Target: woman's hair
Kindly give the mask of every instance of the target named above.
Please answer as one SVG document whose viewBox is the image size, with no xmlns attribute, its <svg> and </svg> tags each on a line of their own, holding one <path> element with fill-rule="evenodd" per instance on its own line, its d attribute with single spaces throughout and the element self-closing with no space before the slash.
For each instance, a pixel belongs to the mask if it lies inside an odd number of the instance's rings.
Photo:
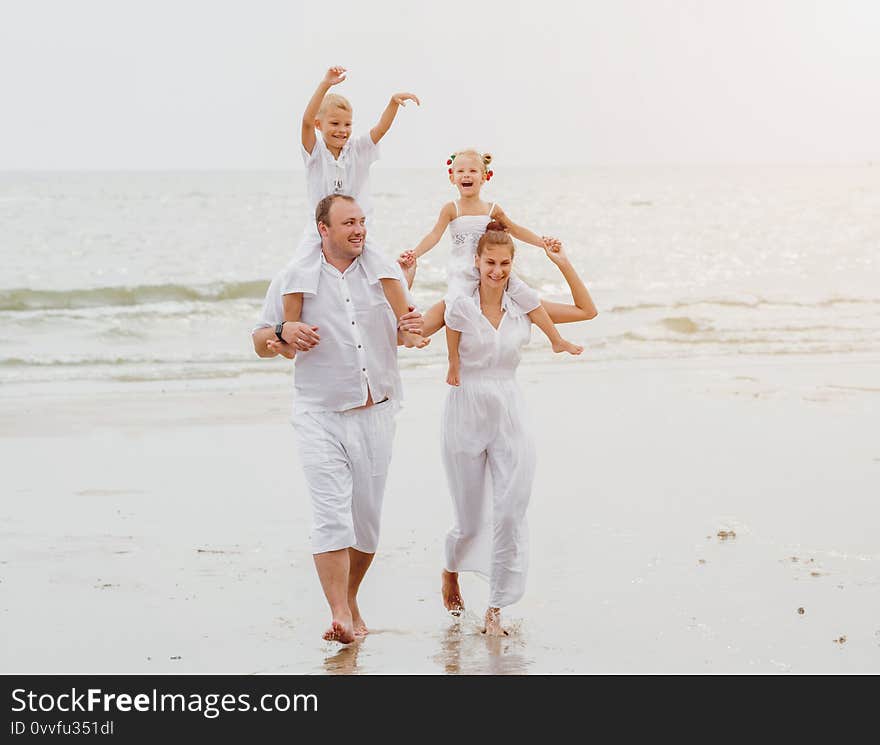
<svg viewBox="0 0 880 745">
<path fill-rule="evenodd" d="M 499 220 L 491 220 L 487 226 L 485 232 L 479 239 L 476 249 L 477 256 L 481 256 L 484 248 L 491 245 L 505 245 L 509 246 L 512 258 L 515 252 L 515 245 L 506 227 Z"/>
<path fill-rule="evenodd" d="M 322 116 L 329 108 L 339 108 L 352 114 L 352 107 L 348 100 L 344 97 L 338 94 L 332 93 L 327 93 L 324 97 L 318 111 L 318 116 Z"/>
<path fill-rule="evenodd" d="M 492 160 L 492 155 L 489 153 L 481 153 L 474 149 L 465 149 L 463 150 L 457 151 L 452 155 L 452 160 L 460 156 L 465 155 L 474 156 L 481 164 L 484 176 L 488 173 L 488 168 Z"/>
</svg>

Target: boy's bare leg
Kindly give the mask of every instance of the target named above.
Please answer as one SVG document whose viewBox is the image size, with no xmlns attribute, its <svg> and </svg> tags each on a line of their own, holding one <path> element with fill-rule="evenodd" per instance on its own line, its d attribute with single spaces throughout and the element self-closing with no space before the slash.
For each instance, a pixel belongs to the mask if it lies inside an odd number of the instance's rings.
<svg viewBox="0 0 880 745">
<path fill-rule="evenodd" d="M 283 295 L 284 322 L 299 322 L 301 317 L 303 304 L 303 293 L 292 293 Z"/>
<path fill-rule="evenodd" d="M 384 278 L 380 280 L 386 298 L 391 306 L 397 320 L 409 312 L 409 305 L 402 284 L 396 279 Z M 405 347 L 423 348 L 429 344 L 430 339 L 417 333 L 401 329 L 399 333 Z"/>
<path fill-rule="evenodd" d="M 449 366 L 446 381 L 449 385 L 456 386 L 460 386 L 460 363 L 459 348 L 461 332 L 451 329 L 447 325 L 446 330 L 446 337 L 448 352 Z"/>
<path fill-rule="evenodd" d="M 580 355 L 583 351 L 583 346 L 577 345 L 562 338 L 552 321 L 546 309 L 541 305 L 527 314 L 533 323 L 541 329 L 550 341 L 554 352 L 558 353 L 563 351 L 573 355 Z"/>
<path fill-rule="evenodd" d="M 358 637 L 365 636 L 369 631 L 360 613 L 357 601 L 357 594 L 361 583 L 373 559 L 375 554 L 361 552 L 353 548 L 348 548 L 349 568 L 347 596 L 348 606 L 352 615 L 354 635 Z"/>
<path fill-rule="evenodd" d="M 450 614 L 457 617 L 464 611 L 464 603 L 458 582 L 458 573 L 448 571 L 444 569 L 442 573 L 442 589 L 441 589 L 444 606 Z"/>
<path fill-rule="evenodd" d="M 348 644 L 355 640 L 352 615 L 348 602 L 348 590 L 350 563 L 348 548 L 313 555 L 315 566 L 326 598 L 330 606 L 332 619 L 330 627 L 322 634 L 325 640 Z"/>
</svg>

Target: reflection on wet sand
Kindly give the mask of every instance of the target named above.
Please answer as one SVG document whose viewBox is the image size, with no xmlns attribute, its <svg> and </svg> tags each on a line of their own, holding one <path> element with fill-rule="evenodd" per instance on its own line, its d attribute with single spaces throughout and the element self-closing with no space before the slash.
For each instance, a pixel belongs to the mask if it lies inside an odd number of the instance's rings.
<svg viewBox="0 0 880 745">
<path fill-rule="evenodd" d="M 324 669 L 327 674 L 338 675 L 356 674 L 359 672 L 357 662 L 358 654 L 363 640 L 359 639 L 350 644 L 342 646 L 337 652 L 329 656 L 324 659 Z"/>
<path fill-rule="evenodd" d="M 517 632 L 508 637 L 489 637 L 482 633 L 481 624 L 470 618 L 466 618 L 450 624 L 440 635 L 440 651 L 434 658 L 443 668 L 446 674 L 465 674 L 516 675 L 527 674 L 532 661 L 524 656 L 525 638 Z"/>
</svg>

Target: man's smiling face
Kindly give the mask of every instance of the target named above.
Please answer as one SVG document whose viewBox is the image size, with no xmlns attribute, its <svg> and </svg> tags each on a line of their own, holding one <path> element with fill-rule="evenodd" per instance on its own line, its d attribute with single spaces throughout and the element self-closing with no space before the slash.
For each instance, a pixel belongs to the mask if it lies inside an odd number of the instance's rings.
<svg viewBox="0 0 880 745">
<path fill-rule="evenodd" d="M 336 198 L 331 205 L 328 214 L 329 223 L 319 223 L 319 231 L 324 241 L 325 248 L 330 251 L 335 258 L 352 260 L 362 253 L 366 236 L 366 229 L 364 213 L 354 200 Z"/>
</svg>

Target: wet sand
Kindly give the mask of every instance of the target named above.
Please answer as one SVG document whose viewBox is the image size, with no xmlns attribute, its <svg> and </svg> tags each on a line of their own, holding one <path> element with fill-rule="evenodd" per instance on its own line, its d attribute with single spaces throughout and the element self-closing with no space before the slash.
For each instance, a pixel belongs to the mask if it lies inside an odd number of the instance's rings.
<svg viewBox="0 0 880 745">
<path fill-rule="evenodd" d="M 8 386 L 0 395 L 4 497 L 0 511 L 0 670 L 18 673 L 880 673 L 880 504 L 880 383 L 880 359 L 850 355 L 845 358 L 788 356 L 616 364 L 558 360 L 520 370 L 537 435 L 538 471 L 529 515 L 532 565 L 525 599 L 506 613 L 513 634 L 499 641 L 478 633 L 488 587 L 476 577 L 462 576 L 467 615 L 457 623 L 445 615 L 439 595 L 442 539 L 452 516 L 437 445 L 444 386 L 442 369 L 405 370 L 406 408 L 401 412 L 386 501 L 382 546 L 362 592 L 362 610 L 374 633 L 347 649 L 319 639 L 328 617 L 308 550 L 309 510 L 288 418 L 290 391 L 287 379 L 271 374 L 213 384 L 128 384 L 106 389 Z"/>
</svg>

